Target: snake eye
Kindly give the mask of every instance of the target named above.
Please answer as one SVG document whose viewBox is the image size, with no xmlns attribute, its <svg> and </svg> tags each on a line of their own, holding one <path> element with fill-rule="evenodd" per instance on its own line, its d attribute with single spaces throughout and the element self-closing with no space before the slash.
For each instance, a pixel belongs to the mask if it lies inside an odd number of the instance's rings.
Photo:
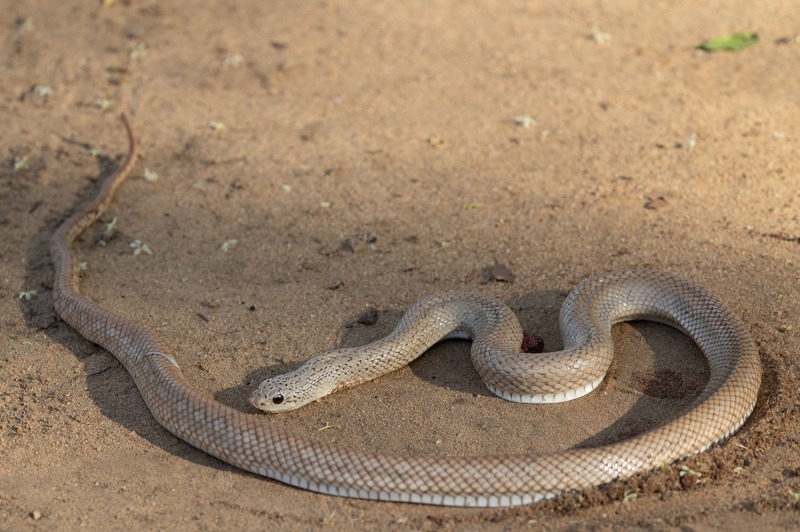
<svg viewBox="0 0 800 532">
<path fill-rule="evenodd" d="M 282 394 L 278 394 L 272 397 L 272 402 L 277 405 L 281 404 L 284 400 L 284 396 Z"/>
</svg>

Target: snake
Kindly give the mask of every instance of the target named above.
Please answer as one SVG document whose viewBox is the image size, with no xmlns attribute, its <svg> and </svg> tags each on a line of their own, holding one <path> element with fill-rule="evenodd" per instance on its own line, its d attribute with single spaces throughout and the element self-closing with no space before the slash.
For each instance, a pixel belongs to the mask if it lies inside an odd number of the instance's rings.
<svg viewBox="0 0 800 532">
<path fill-rule="evenodd" d="M 529 504 L 664 466 L 722 443 L 744 424 L 756 404 L 761 377 L 761 364 L 757 348 L 744 323 L 710 292 L 674 274 L 646 269 L 610 272 L 582 282 L 565 300 L 559 317 L 564 349 L 555 353 L 520 353 L 521 328 L 512 311 L 503 304 L 480 294 L 448 292 L 427 298 L 410 308 L 391 335 L 366 346 L 331 351 L 313 358 L 287 376 L 268 379 L 253 392 L 251 403 L 266 410 L 295 408 L 347 386 L 365 381 L 405 364 L 443 338 L 471 338 L 471 360 L 490 391 L 504 399 L 521 402 L 553 402 L 574 399 L 591 392 L 604 377 L 613 355 L 612 325 L 621 321 L 648 320 L 669 324 L 691 337 L 705 356 L 709 369 L 709 381 L 688 407 L 670 421 L 628 439 L 597 447 L 581 447 L 543 453 L 468 456 L 392 455 L 340 446 L 301 435 L 269 422 L 264 414 L 248 413 L 226 406 L 194 388 L 165 344 L 140 323 L 85 298 L 79 291 L 81 269 L 72 247 L 74 241 L 104 213 L 137 160 L 138 144 L 126 115 L 120 115 L 128 138 L 128 152 L 116 170 L 103 179 L 96 196 L 57 227 L 50 244 L 54 268 L 53 303 L 56 314 L 85 338 L 109 351 L 128 370 L 151 414 L 166 430 L 189 444 L 240 469 L 296 487 L 330 495 L 365 499 L 456 506 L 495 507 Z"/>
</svg>

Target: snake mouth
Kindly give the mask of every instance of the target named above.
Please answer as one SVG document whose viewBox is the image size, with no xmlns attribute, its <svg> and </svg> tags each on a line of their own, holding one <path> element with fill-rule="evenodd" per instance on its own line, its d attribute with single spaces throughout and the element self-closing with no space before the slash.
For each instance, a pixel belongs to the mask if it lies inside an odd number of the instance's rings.
<svg viewBox="0 0 800 532">
<path fill-rule="evenodd" d="M 265 402 L 265 398 L 260 392 L 259 390 L 254 390 L 251 394 L 249 398 L 251 405 L 261 410 Z"/>
</svg>

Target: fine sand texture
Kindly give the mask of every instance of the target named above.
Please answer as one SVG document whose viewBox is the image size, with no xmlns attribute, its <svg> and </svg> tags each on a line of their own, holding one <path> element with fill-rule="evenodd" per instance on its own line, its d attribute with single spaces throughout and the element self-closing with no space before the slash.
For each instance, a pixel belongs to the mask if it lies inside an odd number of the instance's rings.
<svg viewBox="0 0 800 532">
<path fill-rule="evenodd" d="M 800 44 L 800 4 L 794 1 L 512 2 L 225 1 L 209 2 L 135 0 L 2 2 L 0 77 L 0 530 L 388 529 L 393 530 L 776 529 L 800 527 Z M 351 500 L 311 493 L 235 469 L 178 440 L 155 422 L 125 369 L 108 352 L 84 339 L 53 313 L 49 241 L 57 225 L 95 193 L 98 180 L 114 170 L 127 149 L 119 112 L 130 116 L 143 150 L 132 175 L 107 212 L 74 246 L 85 265 L 81 289 L 90 299 L 146 325 L 168 345 L 192 384 L 221 403 L 259 416 L 246 399 L 259 380 L 292 369 L 317 352 L 371 342 L 389 332 L 412 303 L 439 290 L 475 291 L 496 297 L 514 308 L 526 330 L 543 337 L 546 351 L 562 348 L 557 315 L 567 293 L 585 278 L 613 269 L 652 268 L 674 272 L 707 287 L 744 319 L 758 346 L 765 373 L 752 419 L 729 441 L 684 462 L 535 505 L 492 511 Z M 514 405 L 489 394 L 470 364 L 468 341 L 445 341 L 402 370 L 289 413 L 270 420 L 305 436 L 345 446 L 396 454 L 459 455 L 533 453 L 619 441 L 672 419 L 701 391 L 709 373 L 703 357 L 684 335 L 662 324 L 632 323 L 613 328 L 617 356 L 603 385 L 585 398 L 557 405 Z M 698 51 L 704 39 L 742 31 L 758 32 L 758 43 L 737 53 Z"/>
</svg>

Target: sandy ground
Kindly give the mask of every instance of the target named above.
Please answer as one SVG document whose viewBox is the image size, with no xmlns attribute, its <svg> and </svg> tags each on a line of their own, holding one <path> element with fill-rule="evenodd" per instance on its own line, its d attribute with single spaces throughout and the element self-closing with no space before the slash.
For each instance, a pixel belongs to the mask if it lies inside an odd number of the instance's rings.
<svg viewBox="0 0 800 532">
<path fill-rule="evenodd" d="M 0 529 L 312 529 L 671 529 L 792 528 L 800 526 L 800 285 L 797 274 L 800 246 L 800 75 L 800 4 L 790 1 L 646 2 L 468 2 L 222 1 L 200 11 L 196 2 L 118 1 L 105 10 L 95 1 L 2 2 L 0 240 Z M 759 347 L 765 369 L 760 399 L 750 422 L 726 444 L 679 465 L 537 505 L 505 510 L 470 510 L 348 500 L 306 492 L 235 470 L 169 435 L 151 417 L 124 368 L 107 352 L 85 340 L 53 314 L 48 242 L 56 226 L 95 190 L 93 183 L 113 169 L 126 148 L 117 113 L 128 110 L 144 149 L 136 170 L 103 220 L 117 223 L 107 247 L 96 245 L 105 228 L 97 223 L 77 245 L 88 267 L 82 290 L 95 300 L 149 326 L 172 348 L 190 380 L 219 401 L 251 413 L 246 397 L 256 383 L 332 346 L 362 344 L 389 332 L 405 308 L 427 294 L 446 289 L 475 290 L 511 304 L 526 329 L 543 336 L 548 350 L 560 348 L 557 314 L 564 296 L 582 279 L 614 268 L 647 267 L 677 272 L 713 290 L 746 321 Z M 385 452 L 438 454 L 523 453 L 613 442 L 671 419 L 702 387 L 708 369 L 689 340 L 664 325 L 627 324 L 614 328 L 619 355 L 601 389 L 580 401 L 543 408 L 506 403 L 487 393 L 469 364 L 467 342 L 444 342 L 406 369 L 276 419 L 276 423 L 321 440 Z M 694 47 L 705 38 L 745 29 L 759 32 L 759 44 L 739 53 L 703 53 Z M 513 272 L 513 282 L 483 281 L 483 271 L 497 262 Z M 375 326 L 356 323 L 369 310 L 378 311 Z M 147 244 L 152 253 L 132 254 L 134 239 Z"/>
</svg>

